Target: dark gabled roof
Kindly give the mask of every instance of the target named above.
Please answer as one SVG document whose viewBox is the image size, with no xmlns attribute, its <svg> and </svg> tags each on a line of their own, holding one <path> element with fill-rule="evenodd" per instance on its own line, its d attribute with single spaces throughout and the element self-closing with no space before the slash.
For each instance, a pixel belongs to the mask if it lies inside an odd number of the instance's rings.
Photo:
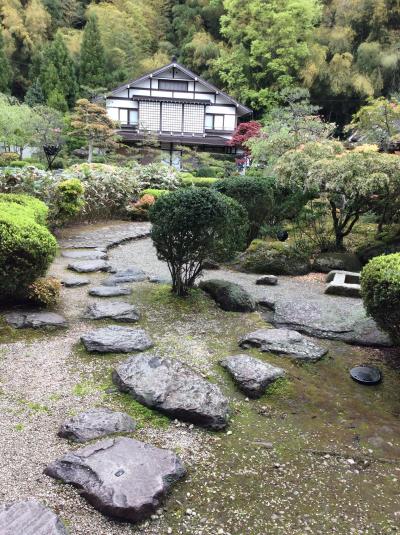
<svg viewBox="0 0 400 535">
<path fill-rule="evenodd" d="M 174 61 L 156 70 L 149 72 L 138 78 L 129 81 L 110 91 L 106 96 L 113 96 L 121 90 L 126 89 L 137 83 L 153 76 L 157 76 L 172 67 L 180 69 L 181 71 L 194 80 L 198 81 L 204 85 L 212 91 L 221 95 L 231 102 L 241 110 L 241 115 L 246 115 L 252 113 L 252 110 L 237 101 L 224 92 L 220 90 L 215 86 L 197 75 L 179 63 Z"/>
</svg>

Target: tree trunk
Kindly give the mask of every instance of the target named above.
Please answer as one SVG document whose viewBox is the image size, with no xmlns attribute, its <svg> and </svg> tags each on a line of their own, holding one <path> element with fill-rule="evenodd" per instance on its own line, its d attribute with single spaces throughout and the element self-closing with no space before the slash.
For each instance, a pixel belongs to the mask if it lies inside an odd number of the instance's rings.
<svg viewBox="0 0 400 535">
<path fill-rule="evenodd" d="M 93 140 L 89 140 L 88 149 L 88 163 L 92 163 L 93 155 Z"/>
</svg>

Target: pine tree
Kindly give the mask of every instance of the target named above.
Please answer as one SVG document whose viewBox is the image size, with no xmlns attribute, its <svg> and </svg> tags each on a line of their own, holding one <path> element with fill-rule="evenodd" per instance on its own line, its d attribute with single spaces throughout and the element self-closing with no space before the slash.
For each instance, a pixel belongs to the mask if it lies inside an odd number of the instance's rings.
<svg viewBox="0 0 400 535">
<path fill-rule="evenodd" d="M 80 54 L 80 85 L 93 88 L 105 86 L 107 79 L 105 53 L 104 48 L 102 44 L 101 37 L 96 16 L 91 15 L 89 18 L 84 30 Z"/>
<path fill-rule="evenodd" d="M 24 99 L 25 103 L 32 107 L 40 104 L 44 104 L 45 100 L 40 82 L 38 78 L 36 78 L 29 88 L 26 94 Z"/>
<path fill-rule="evenodd" d="M 12 73 L 9 63 L 4 50 L 4 42 L 1 27 L 0 28 L 0 92 L 8 93 L 10 88 L 11 83 Z"/>
<path fill-rule="evenodd" d="M 43 59 L 40 71 L 39 81 L 45 98 L 47 102 L 54 91 L 58 94 L 56 101 L 60 101 L 60 94 L 68 107 L 72 107 L 75 101 L 77 92 L 77 80 L 75 66 L 63 39 L 61 34 L 57 33 L 55 40 L 47 46 L 43 54 Z M 52 98 L 54 102 L 54 94 Z"/>
</svg>

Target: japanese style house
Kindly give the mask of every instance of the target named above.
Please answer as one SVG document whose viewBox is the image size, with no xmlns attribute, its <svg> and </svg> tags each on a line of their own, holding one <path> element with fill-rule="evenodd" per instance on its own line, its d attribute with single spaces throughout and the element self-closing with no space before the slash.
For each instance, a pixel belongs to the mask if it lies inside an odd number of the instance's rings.
<svg viewBox="0 0 400 535">
<path fill-rule="evenodd" d="M 155 135 L 165 156 L 163 160 L 176 167 L 180 167 L 181 146 L 193 146 L 199 151 L 214 153 L 235 154 L 235 148 L 228 145 L 237 124 L 251 118 L 251 110 L 180 64 L 173 60 L 172 63 L 114 89 L 106 97 L 106 105 L 109 116 L 120 124 L 119 134 L 125 144 L 132 145 L 143 142 L 150 133 Z"/>
</svg>

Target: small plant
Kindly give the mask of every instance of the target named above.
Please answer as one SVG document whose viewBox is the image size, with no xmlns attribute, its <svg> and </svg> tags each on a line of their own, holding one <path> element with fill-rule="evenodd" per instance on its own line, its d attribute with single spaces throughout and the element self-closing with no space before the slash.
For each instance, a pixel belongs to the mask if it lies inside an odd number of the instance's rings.
<svg viewBox="0 0 400 535">
<path fill-rule="evenodd" d="M 195 188 L 179 190 L 170 194 L 160 197 L 150 210 L 150 219 L 153 224 L 152 237 L 159 259 L 167 263 L 173 282 L 172 291 L 180 296 L 186 296 L 201 273 L 205 259 L 216 256 L 223 257 L 229 257 L 243 246 L 245 234 L 248 224 L 246 214 L 243 208 L 233 200 L 211 189 Z"/>
<path fill-rule="evenodd" d="M 59 280 L 53 277 L 42 277 L 33 282 L 28 288 L 28 299 L 33 303 L 39 306 L 48 307 L 54 306 L 59 302 L 61 289 L 61 284 Z"/>
<path fill-rule="evenodd" d="M 0 166 L 6 166 L 10 164 L 11 163 L 18 161 L 20 158 L 18 154 L 14 152 L 2 152 L 4 153 L 0 153 Z"/>
<path fill-rule="evenodd" d="M 145 221 L 148 220 L 148 216 L 149 208 L 154 204 L 156 200 L 154 196 L 149 194 L 144 194 L 140 199 L 140 200 L 128 206 L 127 209 L 128 213 L 130 213 L 132 218 L 135 220 Z"/>
<path fill-rule="evenodd" d="M 80 180 L 74 178 L 63 181 L 57 184 L 55 206 L 56 213 L 53 218 L 60 224 L 64 224 L 79 214 L 84 205 L 84 188 Z"/>
<path fill-rule="evenodd" d="M 400 253 L 383 256 L 375 257 L 365 266 L 361 274 L 361 292 L 365 308 L 369 316 L 373 318 L 381 329 L 389 334 L 396 345 L 400 345 Z"/>
</svg>

